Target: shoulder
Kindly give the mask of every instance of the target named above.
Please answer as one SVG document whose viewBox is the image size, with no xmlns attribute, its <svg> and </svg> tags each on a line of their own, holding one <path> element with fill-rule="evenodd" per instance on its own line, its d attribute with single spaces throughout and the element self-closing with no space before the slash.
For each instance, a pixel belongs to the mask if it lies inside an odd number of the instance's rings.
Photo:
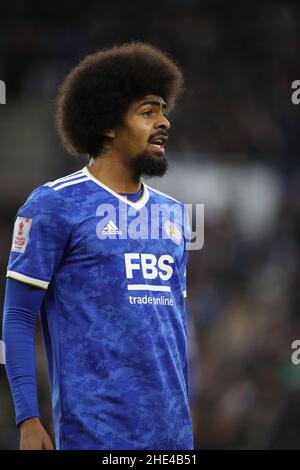
<svg viewBox="0 0 300 470">
<path fill-rule="evenodd" d="M 57 183 L 56 182 L 48 182 L 35 188 L 29 195 L 25 202 L 18 210 L 18 215 L 21 216 L 31 218 L 35 216 L 42 220 L 43 218 L 60 219 L 69 219 L 69 215 L 73 213 L 72 208 L 73 204 L 71 198 L 66 198 L 64 194 L 59 191 L 55 191 L 55 186 L 53 187 L 51 183 Z"/>
<path fill-rule="evenodd" d="M 61 177 L 55 180 L 47 182 L 43 186 L 51 189 L 53 192 L 63 194 L 64 192 L 65 191 L 60 191 L 66 188 L 72 188 L 72 187 L 89 180 L 89 178 L 86 172 L 85 168 L 82 169 L 75 172 Z"/>
<path fill-rule="evenodd" d="M 165 217 L 170 217 L 175 224 L 180 227 L 184 235 L 186 240 L 190 240 L 190 223 L 188 210 L 186 205 L 182 202 L 169 195 L 149 186 L 144 184 L 155 202 L 154 203 L 166 208 L 163 212 Z M 166 222 L 168 224 L 171 222 L 167 219 Z"/>
<path fill-rule="evenodd" d="M 149 192 L 157 201 L 161 202 L 176 203 L 182 206 L 184 205 L 182 202 L 169 195 L 158 190 L 144 183 L 143 183 L 146 187 Z"/>
<path fill-rule="evenodd" d="M 33 190 L 30 194 L 25 202 L 20 209 L 21 210 L 27 208 L 35 208 L 35 207 L 41 211 L 45 209 L 52 209 L 56 210 L 62 205 L 63 201 L 61 197 L 55 192 L 50 188 L 44 185 L 41 185 Z"/>
<path fill-rule="evenodd" d="M 42 207 L 60 207 L 64 206 L 66 202 L 70 202 L 67 197 L 72 188 L 78 184 L 84 181 L 88 181 L 87 177 L 84 173 L 82 169 L 78 171 L 61 177 L 55 180 L 47 182 L 33 190 L 26 201 L 25 205 L 33 205 L 38 204 Z M 63 191 L 66 187 L 67 191 Z"/>
<path fill-rule="evenodd" d="M 42 185 L 34 189 L 25 202 L 18 210 L 16 215 L 15 222 L 25 219 L 31 221 L 32 227 L 43 227 L 52 230 L 63 225 L 66 228 L 71 229 L 73 225 L 73 220 L 72 215 L 74 211 L 72 211 L 68 203 L 47 186 Z"/>
</svg>

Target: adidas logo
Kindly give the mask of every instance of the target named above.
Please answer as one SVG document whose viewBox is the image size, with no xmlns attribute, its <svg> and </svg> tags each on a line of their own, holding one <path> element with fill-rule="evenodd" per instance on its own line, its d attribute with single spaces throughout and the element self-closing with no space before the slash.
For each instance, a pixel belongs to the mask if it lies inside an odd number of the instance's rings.
<svg viewBox="0 0 300 470">
<path fill-rule="evenodd" d="M 105 227 L 104 228 L 102 232 L 103 235 L 111 235 L 122 234 L 122 231 L 115 225 L 113 221 L 109 221 Z"/>
</svg>

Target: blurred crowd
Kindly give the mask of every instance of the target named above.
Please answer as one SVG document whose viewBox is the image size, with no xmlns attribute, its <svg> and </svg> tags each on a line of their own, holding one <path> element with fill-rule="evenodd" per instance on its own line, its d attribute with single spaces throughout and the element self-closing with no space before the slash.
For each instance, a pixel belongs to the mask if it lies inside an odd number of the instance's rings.
<svg viewBox="0 0 300 470">
<path fill-rule="evenodd" d="M 148 41 L 168 51 L 183 69 L 186 79 L 186 90 L 173 114 L 173 128 L 168 146 L 174 190 L 171 195 L 184 197 L 185 188 L 193 187 L 196 198 L 185 202 L 205 202 L 205 243 L 202 251 L 190 251 L 187 302 L 190 332 L 190 392 L 196 447 L 202 449 L 229 448 L 240 449 L 300 448 L 300 367 L 291 362 L 292 342 L 300 337 L 299 305 L 300 301 L 300 175 L 298 129 L 300 108 L 291 103 L 291 83 L 298 78 L 298 49 L 300 30 L 300 8 L 296 2 L 226 2 L 187 0 L 164 0 L 158 3 L 99 1 L 52 2 L 45 4 L 32 0 L 27 3 L 18 1 L 3 5 L 0 17 L 0 78 L 7 84 L 7 105 L 0 107 L 0 217 L 0 268 L 1 272 L 0 295 L 3 303 L 6 267 L 14 215 L 33 188 L 44 182 L 80 168 L 83 164 L 68 157 L 59 145 L 53 126 L 52 105 L 57 87 L 65 73 L 86 54 L 99 48 L 134 39 Z M 212 185 L 206 189 L 207 200 L 202 201 L 204 164 L 214 173 L 219 164 L 231 174 L 246 176 L 254 164 L 276 178 L 280 191 L 272 189 L 260 200 L 249 193 L 247 184 L 242 184 L 239 190 L 249 204 L 241 206 L 243 198 L 232 196 L 231 203 L 225 204 L 221 187 Z M 11 399 L 3 366 L 0 366 L 0 449 L 16 448 L 18 444 Z M 37 333 L 39 392 L 43 422 L 52 429 L 47 371 L 39 328 Z M 257 222 L 251 215 L 259 212 L 265 201 L 267 195 L 273 220 L 258 230 L 244 230 Z M 193 166 L 195 181 L 186 171 L 176 172 L 176 165 Z M 155 181 L 156 188 L 162 187 L 160 181 Z M 219 209 L 212 210 L 214 200 Z"/>
</svg>

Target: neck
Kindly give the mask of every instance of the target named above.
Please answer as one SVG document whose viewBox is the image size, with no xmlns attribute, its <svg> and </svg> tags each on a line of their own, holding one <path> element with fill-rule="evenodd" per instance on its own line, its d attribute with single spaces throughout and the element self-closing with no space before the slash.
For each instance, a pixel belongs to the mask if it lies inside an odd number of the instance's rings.
<svg viewBox="0 0 300 470">
<path fill-rule="evenodd" d="M 120 159 L 114 158 L 111 156 L 102 156 L 104 157 L 91 158 L 88 168 L 92 175 L 114 191 L 118 193 L 133 193 L 139 191 L 141 188 L 141 181 L 135 178 L 131 169 Z"/>
</svg>

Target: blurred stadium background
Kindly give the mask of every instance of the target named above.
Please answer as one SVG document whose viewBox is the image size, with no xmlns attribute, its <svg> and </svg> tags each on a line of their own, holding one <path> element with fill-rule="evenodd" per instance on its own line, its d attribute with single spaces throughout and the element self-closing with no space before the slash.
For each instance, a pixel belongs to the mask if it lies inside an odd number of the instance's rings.
<svg viewBox="0 0 300 470">
<path fill-rule="evenodd" d="M 191 252 L 188 273 L 188 307 L 191 335 L 191 395 L 196 447 L 200 449 L 253 449 L 300 448 L 300 367 L 291 363 L 291 343 L 300 337 L 300 274 L 299 259 L 300 217 L 299 108 L 291 103 L 291 82 L 300 78 L 299 61 L 300 9 L 296 2 L 233 2 L 185 0 L 137 1 L 85 1 L 45 2 L 17 1 L 0 3 L 0 77 L 7 85 L 7 105 L 0 105 L 0 265 L 1 273 L 0 294 L 3 305 L 5 276 L 14 216 L 18 208 L 36 186 L 82 167 L 86 161 L 70 158 L 60 147 L 53 123 L 53 102 L 58 85 L 67 71 L 85 55 L 94 50 L 128 40 L 146 40 L 169 52 L 182 67 L 186 78 L 186 91 L 173 114 L 171 138 L 168 145 L 170 170 L 164 179 L 148 183 L 188 203 L 205 203 L 205 245 L 201 251 Z M 15 427 L 12 401 L 3 365 L 0 369 L 0 449 L 18 448 L 18 433 Z M 42 420 L 52 430 L 48 379 L 41 334 L 37 331 L 38 348 L 37 363 Z"/>
</svg>

